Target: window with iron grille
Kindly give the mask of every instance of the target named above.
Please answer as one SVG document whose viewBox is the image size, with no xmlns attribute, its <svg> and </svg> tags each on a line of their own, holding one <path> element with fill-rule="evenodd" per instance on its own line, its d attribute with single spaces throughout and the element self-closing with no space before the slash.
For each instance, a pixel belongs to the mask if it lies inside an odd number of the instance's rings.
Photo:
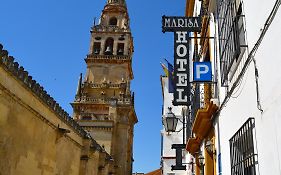
<svg viewBox="0 0 281 175">
<path fill-rule="evenodd" d="M 247 46 L 246 44 L 245 35 L 244 19 L 245 17 L 243 14 L 243 5 L 242 0 L 220 0 L 218 3 L 218 11 L 217 15 L 218 19 L 218 32 L 220 51 L 219 51 L 221 62 L 221 76 L 222 86 L 228 86 L 228 83 L 232 78 L 242 58 Z"/>
<path fill-rule="evenodd" d="M 254 140 L 254 136 L 255 132 L 253 132 L 255 127 L 255 122 L 254 118 L 249 118 L 235 134 L 229 141 L 230 143 L 230 147 L 231 169 L 231 174 L 234 175 L 256 175 L 257 155 L 255 152 Z"/>
</svg>

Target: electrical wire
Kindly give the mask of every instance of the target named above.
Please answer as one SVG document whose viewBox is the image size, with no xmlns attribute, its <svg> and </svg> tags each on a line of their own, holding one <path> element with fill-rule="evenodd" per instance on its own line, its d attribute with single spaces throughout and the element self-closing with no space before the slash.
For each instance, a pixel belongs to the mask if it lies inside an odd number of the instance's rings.
<svg viewBox="0 0 281 175">
<path fill-rule="evenodd" d="M 242 93 L 247 81 L 248 77 L 249 73 L 248 75 L 249 72 L 248 71 L 245 77 L 245 81 L 244 79 L 243 81 L 244 78 L 241 78 L 241 82 L 237 91 L 230 96 L 233 98 L 238 98 L 241 94 Z M 238 93 L 237 95 L 235 94 Z"/>
<path fill-rule="evenodd" d="M 235 88 L 236 88 L 236 91 L 231 94 L 231 97 L 236 98 L 240 95 L 237 96 L 234 96 L 238 93 L 241 94 L 239 93 L 241 92 L 237 92 L 241 89 L 241 84 L 242 86 L 243 82 L 244 77 L 243 76 L 237 84 Z"/>
</svg>

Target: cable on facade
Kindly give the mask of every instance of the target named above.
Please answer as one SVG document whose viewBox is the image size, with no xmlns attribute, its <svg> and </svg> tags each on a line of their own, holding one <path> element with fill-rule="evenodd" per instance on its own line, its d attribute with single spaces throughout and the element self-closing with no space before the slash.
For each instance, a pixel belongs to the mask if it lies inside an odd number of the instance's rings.
<svg viewBox="0 0 281 175">
<path fill-rule="evenodd" d="M 246 78 L 245 80 L 243 80 L 245 77 L 244 75 L 239 81 L 235 87 L 236 91 L 234 92 L 233 90 L 233 93 L 231 95 L 232 98 L 238 98 L 243 91 L 244 87 L 246 83 L 247 80 L 248 75 L 247 77 L 248 73 L 246 76 Z M 239 95 L 236 95 L 237 94 Z"/>
<path fill-rule="evenodd" d="M 241 79 L 241 83 L 239 83 L 239 87 L 236 92 L 235 92 L 230 96 L 233 98 L 238 98 L 241 94 L 242 93 L 247 81 L 248 73 L 247 74 L 245 77 L 245 79 L 243 82 L 244 77 L 242 78 Z"/>
<path fill-rule="evenodd" d="M 253 60 L 255 69 L 255 73 L 256 87 L 256 91 L 257 95 L 256 93 L 257 97 L 257 108 L 261 111 L 259 112 L 263 113 L 262 104 L 261 106 L 260 98 L 259 83 L 258 79 L 259 81 L 259 76 L 258 69 L 256 64 L 256 60 L 254 57 Z"/>
<path fill-rule="evenodd" d="M 281 0 L 276 0 L 275 4 L 269 16 L 266 21 L 259 37 L 256 43 L 253 48 L 250 52 L 244 65 L 238 77 L 224 99 L 219 110 L 218 111 L 219 114 L 223 108 L 226 104 L 236 88 L 240 81 L 242 79 L 250 64 L 253 60 L 256 53 L 265 35 L 273 21 L 278 11 L 281 4 Z M 258 102 L 258 108 L 262 109 L 260 105 L 260 102 Z M 216 116 L 218 116 L 217 114 Z"/>
</svg>

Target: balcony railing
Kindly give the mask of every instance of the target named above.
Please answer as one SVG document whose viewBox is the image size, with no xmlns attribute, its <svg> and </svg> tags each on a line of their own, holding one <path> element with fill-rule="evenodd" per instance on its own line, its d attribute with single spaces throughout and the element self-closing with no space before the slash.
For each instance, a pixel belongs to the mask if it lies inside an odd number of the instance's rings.
<svg viewBox="0 0 281 175">
<path fill-rule="evenodd" d="M 76 100 L 78 103 L 78 101 L 84 103 L 92 103 L 103 104 L 107 104 L 116 103 L 118 105 L 134 105 L 134 95 L 130 96 L 132 97 L 118 98 L 99 98 L 85 97 L 81 97 L 81 98 Z"/>
<path fill-rule="evenodd" d="M 126 88 L 126 83 L 124 83 L 126 82 L 117 84 L 107 83 L 98 83 L 100 84 L 96 83 L 91 83 L 85 82 L 83 85 L 83 87 L 88 88 Z"/>
<path fill-rule="evenodd" d="M 86 61 L 95 60 L 110 60 L 125 61 L 129 61 L 131 60 L 131 56 L 125 55 L 100 55 L 92 54 L 88 54 L 86 60 Z"/>
<path fill-rule="evenodd" d="M 92 27 L 92 32 L 130 32 L 130 29 L 128 28 L 124 29 L 126 28 L 121 28 L 117 26 L 113 26 L 109 25 L 110 26 L 99 25 L 95 25 L 97 26 Z"/>
</svg>

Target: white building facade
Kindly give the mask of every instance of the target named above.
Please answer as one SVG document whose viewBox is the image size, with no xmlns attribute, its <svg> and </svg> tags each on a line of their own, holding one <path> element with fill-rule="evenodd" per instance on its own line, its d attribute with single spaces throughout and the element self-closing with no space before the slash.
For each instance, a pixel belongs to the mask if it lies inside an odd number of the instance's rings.
<svg viewBox="0 0 281 175">
<path fill-rule="evenodd" d="M 186 140 L 186 134 L 183 138 L 183 131 L 187 132 L 186 131 L 186 127 L 184 131 L 183 126 L 183 117 L 187 115 L 182 111 L 186 111 L 186 107 L 182 106 L 173 106 L 172 102 L 173 98 L 173 94 L 168 92 L 168 77 L 161 76 L 161 81 L 163 98 L 163 102 L 162 119 L 166 117 L 166 115 L 169 111 L 168 108 L 172 107 L 172 111 L 179 120 L 177 125 L 176 132 L 166 132 L 164 128 L 161 131 L 161 137 L 162 141 L 161 146 L 161 164 L 162 174 L 165 175 L 192 175 L 192 165 L 190 164 L 185 164 L 191 162 L 193 158 L 188 153 L 184 148 L 182 152 L 183 160 L 182 158 L 183 165 L 187 166 L 186 167 L 186 171 L 184 170 L 172 170 L 172 166 L 176 164 L 176 150 L 171 148 L 173 144 L 185 144 Z"/>
<path fill-rule="evenodd" d="M 236 26 L 238 45 L 236 51 L 238 55 L 232 63 L 229 62 L 225 64 L 227 54 L 222 53 L 226 50 L 224 46 L 220 45 L 217 65 L 220 65 L 219 73 L 220 91 L 219 100 L 221 104 L 218 115 L 214 117 L 214 124 L 216 129 L 216 133 L 220 138 L 217 147 L 219 151 L 221 166 L 219 169 L 221 174 L 251 174 L 256 175 L 270 174 L 274 175 L 281 174 L 281 129 L 279 125 L 281 122 L 281 76 L 279 72 L 281 63 L 280 55 L 281 55 L 280 43 L 281 37 L 280 26 L 281 28 L 281 10 L 278 11 L 281 1 L 271 0 L 264 1 L 262 0 L 236 0 L 232 4 L 236 7 L 232 8 L 235 12 L 236 16 L 231 15 L 237 20 Z M 224 21 L 217 20 L 217 34 L 223 31 L 219 28 L 225 25 L 219 23 Z M 218 8 L 224 9 L 229 7 L 218 4 Z M 222 66 L 230 67 L 229 71 Z M 218 34 L 218 40 L 223 39 Z M 218 18 L 223 14 L 219 12 Z"/>
<path fill-rule="evenodd" d="M 197 49 L 196 42 L 192 42 L 193 52 L 197 52 L 197 61 L 211 61 L 213 70 L 213 82 L 200 84 L 204 89 L 204 93 L 198 92 L 201 100 L 205 101 L 205 106 L 197 111 L 193 125 L 193 137 L 187 140 L 187 150 L 192 152 L 198 161 L 198 154 L 204 155 L 205 161 L 204 165 L 196 170 L 196 174 L 213 174 L 234 175 L 238 174 L 247 175 L 262 175 L 267 174 L 274 175 L 281 174 L 281 127 L 279 127 L 281 120 L 281 74 L 279 73 L 281 62 L 281 46 L 280 42 L 281 38 L 281 11 L 279 8 L 281 4 L 281 0 L 196 0 L 187 2 L 186 16 L 202 16 L 202 33 L 194 34 L 197 39 L 198 45 Z M 216 104 L 216 110 L 212 113 L 204 113 L 210 105 Z M 206 133 L 203 129 L 208 121 L 212 125 Z M 203 123 L 197 122 L 204 117 L 203 113 L 207 115 L 207 122 Z M 208 145 L 207 143 L 211 143 L 212 151 L 206 153 Z M 211 131 L 215 132 L 213 136 L 209 137 Z M 208 88 L 212 89 L 208 93 Z M 208 40 L 207 44 L 204 40 Z"/>
</svg>

